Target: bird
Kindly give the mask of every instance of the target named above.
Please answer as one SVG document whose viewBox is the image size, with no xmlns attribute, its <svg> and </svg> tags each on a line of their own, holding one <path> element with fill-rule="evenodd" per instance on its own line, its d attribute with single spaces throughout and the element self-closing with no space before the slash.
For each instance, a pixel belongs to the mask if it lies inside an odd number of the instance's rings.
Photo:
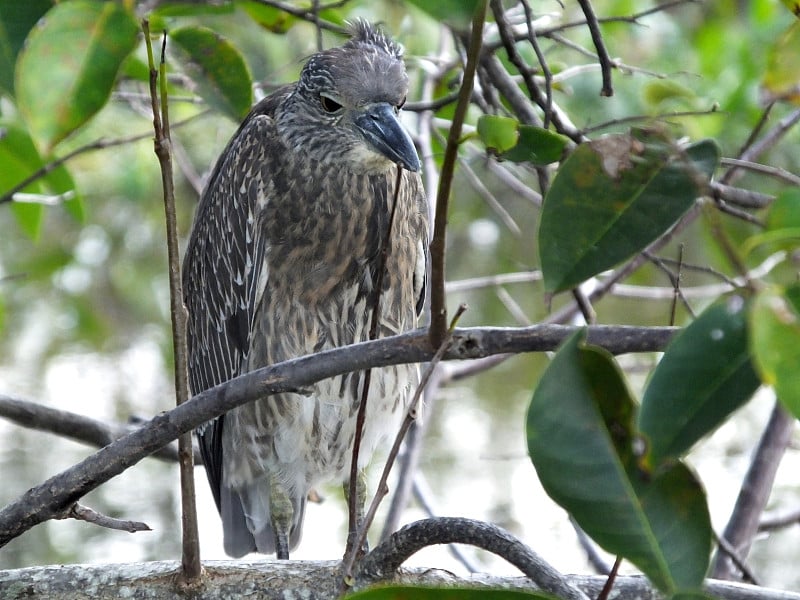
<svg viewBox="0 0 800 600">
<path fill-rule="evenodd" d="M 377 296 L 377 336 L 384 337 L 414 329 L 424 304 L 429 242 L 428 205 L 420 174 L 421 166 L 413 141 L 398 118 L 410 87 L 401 47 L 379 27 L 361 19 L 349 25 L 349 39 L 341 45 L 310 55 L 297 80 L 276 90 L 254 106 L 220 155 L 201 195 L 183 261 L 182 285 L 187 313 L 188 377 L 194 395 L 247 372 L 289 359 L 367 340 Z M 287 560 L 300 541 L 308 493 L 328 481 L 348 484 L 352 450 L 365 376 L 361 371 L 327 379 L 301 390 L 263 397 L 232 410 L 195 430 L 209 482 L 222 523 L 224 551 L 234 559 L 255 551 Z M 417 365 L 402 365 L 372 370 L 358 464 L 357 508 L 362 515 L 366 496 L 363 474 L 373 452 L 396 429 L 419 379 Z M 377 274 L 383 269 L 381 289 L 376 289 Z"/>
</svg>

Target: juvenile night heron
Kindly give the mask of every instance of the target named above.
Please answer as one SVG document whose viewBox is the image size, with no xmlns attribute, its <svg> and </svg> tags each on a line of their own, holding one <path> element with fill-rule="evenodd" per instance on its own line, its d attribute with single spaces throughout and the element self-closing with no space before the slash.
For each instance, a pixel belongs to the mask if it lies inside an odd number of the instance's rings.
<svg viewBox="0 0 800 600">
<path fill-rule="evenodd" d="M 189 376 L 194 394 L 246 372 L 291 358 L 368 339 L 375 298 L 374 276 L 382 263 L 385 267 L 380 303 L 379 336 L 386 336 L 412 329 L 423 304 L 428 237 L 427 206 L 414 145 L 397 118 L 409 87 L 400 47 L 365 21 L 352 26 L 352 38 L 340 47 L 314 54 L 306 63 L 297 82 L 281 88 L 255 106 L 219 158 L 200 201 L 185 257 L 183 286 L 188 314 Z M 325 480 L 347 481 L 364 376 L 358 372 L 319 382 L 309 390 L 266 397 L 227 413 L 197 431 L 211 489 L 223 522 L 225 552 L 236 558 L 253 551 L 286 557 L 300 540 L 307 493 Z M 395 426 L 417 381 L 416 367 L 400 366 L 373 371 L 359 461 L 362 470 L 376 447 Z M 395 195 L 396 173 L 403 168 L 386 261 L 381 258 Z M 362 510 L 365 493 L 359 485 Z"/>
</svg>

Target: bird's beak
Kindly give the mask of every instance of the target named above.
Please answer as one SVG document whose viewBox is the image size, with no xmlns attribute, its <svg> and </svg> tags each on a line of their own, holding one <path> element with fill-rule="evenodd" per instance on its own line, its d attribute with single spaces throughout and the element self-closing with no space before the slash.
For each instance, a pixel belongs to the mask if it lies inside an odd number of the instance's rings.
<svg viewBox="0 0 800 600">
<path fill-rule="evenodd" d="M 396 116 L 394 107 L 387 103 L 379 103 L 370 106 L 355 117 L 354 121 L 356 126 L 363 134 L 370 145 L 378 152 L 393 162 L 398 163 L 404 168 L 409 171 L 415 172 L 420 170 L 420 162 L 413 143 L 410 137 Z"/>
</svg>

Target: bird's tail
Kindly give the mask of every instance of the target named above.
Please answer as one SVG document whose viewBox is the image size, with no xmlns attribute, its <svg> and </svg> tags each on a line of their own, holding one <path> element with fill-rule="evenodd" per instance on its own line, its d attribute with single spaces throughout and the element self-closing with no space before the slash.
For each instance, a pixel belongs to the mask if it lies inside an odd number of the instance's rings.
<svg viewBox="0 0 800 600">
<path fill-rule="evenodd" d="M 251 552 L 270 554 L 275 553 L 275 535 L 272 524 L 270 508 L 270 484 L 268 476 L 264 476 L 238 490 L 222 485 L 220 492 L 220 512 L 223 525 L 224 547 L 225 553 L 234 558 L 239 558 Z M 291 499 L 293 511 L 291 528 L 289 534 L 289 549 L 293 550 L 300 542 L 306 502 L 306 495 L 294 495 Z"/>
</svg>

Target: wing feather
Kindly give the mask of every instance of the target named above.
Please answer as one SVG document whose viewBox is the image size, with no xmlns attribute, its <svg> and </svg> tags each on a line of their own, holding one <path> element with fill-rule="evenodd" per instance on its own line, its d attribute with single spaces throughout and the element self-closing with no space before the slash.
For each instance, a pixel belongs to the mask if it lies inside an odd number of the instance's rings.
<svg viewBox="0 0 800 600">
<path fill-rule="evenodd" d="M 213 170 L 199 204 L 183 264 L 183 292 L 188 314 L 187 333 L 189 380 L 192 393 L 196 394 L 238 376 L 247 354 L 256 303 L 265 286 L 264 260 L 269 244 L 256 229 L 259 194 L 253 193 L 251 175 L 264 160 L 270 148 L 269 139 L 274 131 L 272 116 L 276 107 L 291 90 L 287 87 L 277 91 L 256 105 L 226 147 Z M 198 428 L 197 433 L 204 462 L 216 503 L 219 509 L 222 477 L 222 440 L 223 416 Z M 265 182 L 258 182 L 263 193 Z M 269 200 L 261 196 L 262 205 Z"/>
</svg>

